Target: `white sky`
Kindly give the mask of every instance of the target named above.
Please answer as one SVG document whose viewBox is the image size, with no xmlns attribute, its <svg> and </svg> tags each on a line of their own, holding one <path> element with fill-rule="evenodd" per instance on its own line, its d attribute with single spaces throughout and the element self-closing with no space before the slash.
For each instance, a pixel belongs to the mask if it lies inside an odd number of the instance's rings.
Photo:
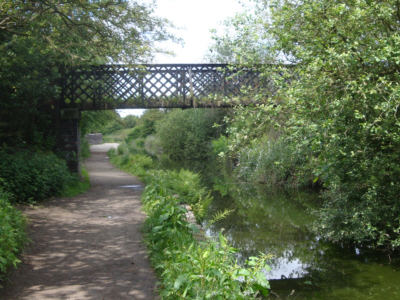
<svg viewBox="0 0 400 300">
<path fill-rule="evenodd" d="M 241 10 L 241 6 L 237 0 L 157 0 L 158 6 L 155 11 L 156 15 L 169 19 L 178 28 L 173 33 L 178 37 L 180 37 L 185 41 L 183 46 L 172 43 L 164 43 L 164 49 L 171 50 L 176 53 L 175 57 L 169 57 L 165 55 L 157 55 L 154 62 L 157 63 L 208 63 L 203 59 L 212 41 L 210 31 L 211 29 L 220 27 L 221 23 L 229 17 L 231 17 Z"/>
<path fill-rule="evenodd" d="M 180 45 L 175 43 L 165 42 L 159 45 L 164 49 L 175 52 L 175 56 L 169 56 L 160 54 L 156 55 L 153 63 L 208 63 L 203 59 L 212 41 L 210 30 L 214 28 L 219 29 L 223 21 L 241 11 L 242 7 L 237 0 L 157 0 L 157 7 L 155 10 L 155 15 L 168 19 L 174 24 L 177 29 L 173 31 L 174 35 L 183 39 L 184 44 Z M 141 115 L 144 110 L 118 110 L 118 113 L 123 117 L 130 114 Z"/>
</svg>

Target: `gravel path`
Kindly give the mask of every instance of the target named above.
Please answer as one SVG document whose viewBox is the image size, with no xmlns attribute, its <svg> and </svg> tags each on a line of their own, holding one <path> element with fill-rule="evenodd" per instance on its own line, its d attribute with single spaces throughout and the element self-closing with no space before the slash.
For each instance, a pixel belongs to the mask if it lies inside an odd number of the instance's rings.
<svg viewBox="0 0 400 300">
<path fill-rule="evenodd" d="M 29 231 L 32 242 L 23 255 L 23 262 L 11 276 L 10 281 L 4 290 L 0 290 L 0 299 L 14 300 L 21 299 L 35 300 L 40 299 L 80 299 L 108 299 L 112 300 L 127 299 L 156 299 L 155 288 L 156 278 L 148 259 L 140 230 L 145 217 L 141 210 L 140 195 L 143 187 L 136 178 L 120 171 L 111 166 L 105 152 L 94 152 L 85 164 L 90 174 L 92 187 L 86 194 L 73 198 L 54 199 L 37 208 L 29 208 L 24 211 L 30 221 Z"/>
</svg>

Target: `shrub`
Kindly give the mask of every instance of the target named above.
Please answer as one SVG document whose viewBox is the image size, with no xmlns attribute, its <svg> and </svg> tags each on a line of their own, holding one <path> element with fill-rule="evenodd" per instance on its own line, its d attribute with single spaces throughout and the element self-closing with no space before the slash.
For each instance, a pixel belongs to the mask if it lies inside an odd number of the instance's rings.
<svg viewBox="0 0 400 300">
<path fill-rule="evenodd" d="M 116 155 L 115 150 L 108 153 L 111 158 L 111 162 L 117 166 L 125 171 L 136 175 L 143 179 L 146 174 L 146 170 L 154 167 L 154 163 L 151 157 L 141 154 L 125 154 L 127 153 Z"/>
<path fill-rule="evenodd" d="M 12 195 L 11 201 L 16 202 L 21 202 L 38 201 L 43 200 L 52 196 L 59 195 L 63 190 L 66 183 L 72 179 L 65 162 L 52 153 L 22 151 L 15 153 L 10 153 L 3 149 L 0 152 L 0 173 L 3 180 L 0 185 L 4 190 Z"/>
<path fill-rule="evenodd" d="M 80 156 L 82 159 L 86 159 L 90 157 L 90 147 L 89 143 L 85 137 L 82 137 L 81 140 Z"/>
<path fill-rule="evenodd" d="M 26 223 L 25 219 L 19 211 L 11 205 L 9 201 L 10 195 L 0 189 L 0 280 L 4 277 L 5 272 L 11 267 L 15 267 L 20 261 L 18 255 L 24 245 L 27 241 L 27 238 L 25 232 L 25 227 Z"/>
<path fill-rule="evenodd" d="M 127 137 L 126 141 L 129 142 L 135 139 L 140 138 L 144 136 L 144 132 L 143 127 L 134 127 L 129 133 Z"/>
<path fill-rule="evenodd" d="M 131 128 L 135 127 L 139 118 L 137 116 L 131 115 L 129 115 L 123 118 L 124 126 L 126 128 Z"/>
<path fill-rule="evenodd" d="M 168 156 L 173 161 L 201 161 L 209 158 L 211 151 L 211 140 L 218 135 L 219 129 L 213 126 L 216 123 L 220 122 L 223 116 L 221 112 L 217 110 L 197 109 L 189 109 L 187 110 L 175 110 L 167 114 L 165 118 L 158 122 L 156 128 L 156 136 L 158 137 L 160 145 L 164 154 Z"/>
<path fill-rule="evenodd" d="M 66 183 L 64 188 L 60 196 L 65 197 L 72 197 L 76 196 L 85 192 L 89 189 L 91 185 L 90 184 L 89 175 L 86 169 L 82 167 L 81 172 L 81 176 L 77 174 L 72 175 L 70 180 Z"/>
<path fill-rule="evenodd" d="M 269 284 L 263 271 L 269 267 L 265 264 L 267 257 L 251 257 L 247 263 L 247 267 L 241 267 L 236 262 L 234 249 L 227 244 L 227 240 L 220 234 L 219 243 L 209 240 L 200 242 L 193 237 L 197 227 L 193 224 L 189 224 L 185 217 L 187 210 L 182 204 L 189 204 L 193 210 L 197 219 L 200 220 L 212 198 L 208 192 L 201 184 L 199 175 L 186 170 L 156 170 L 152 159 L 143 155 L 131 154 L 127 161 L 124 155 L 116 155 L 116 151 L 110 151 L 111 161 L 123 169 L 141 177 L 147 184 L 142 199 L 148 217 L 146 221 L 146 242 L 150 251 L 152 262 L 162 281 L 162 286 L 160 293 L 163 299 L 253 299 L 260 295 L 267 295 Z"/>
<path fill-rule="evenodd" d="M 159 139 L 155 136 L 154 135 L 150 135 L 146 137 L 144 144 L 144 148 L 147 153 L 155 157 L 159 156 L 162 154 L 162 150 Z"/>
<path fill-rule="evenodd" d="M 241 180 L 266 184 L 270 186 L 295 187 L 303 187 L 312 184 L 314 177 L 309 166 L 308 156 L 302 155 L 296 155 L 292 145 L 282 139 L 269 141 L 259 142 L 257 144 L 248 146 L 239 153 L 238 163 L 235 172 Z"/>
<path fill-rule="evenodd" d="M 181 200 L 174 195 L 180 190 L 174 190 L 167 178 L 170 172 L 161 173 L 157 172 L 151 178 L 146 188 L 142 198 L 148 218 L 146 222 L 146 234 L 147 244 L 151 254 L 151 260 L 162 281 L 162 288 L 160 292 L 163 299 L 253 299 L 261 294 L 267 295 L 269 286 L 263 272 L 267 267 L 265 263 L 266 257 L 251 257 L 247 263 L 247 267 L 240 267 L 236 262 L 234 254 L 235 250 L 228 245 L 226 240 L 221 233 L 219 243 L 208 240 L 200 242 L 193 238 L 195 227 L 187 222 L 185 218 L 186 209 L 179 205 Z M 177 176 L 189 175 L 187 170 Z M 196 200 L 192 198 L 188 200 L 192 203 Z M 193 179 L 193 175 L 188 177 Z"/>
<path fill-rule="evenodd" d="M 156 170 L 147 172 L 144 178 L 145 182 L 149 182 L 156 188 L 158 193 L 165 196 L 170 195 L 174 195 L 175 199 L 180 203 L 184 203 L 192 205 L 192 208 L 198 220 L 201 220 L 205 213 L 208 206 L 212 200 L 210 193 L 202 186 L 200 176 L 197 174 L 187 170 L 182 169 L 178 171 L 174 170 Z"/>
</svg>

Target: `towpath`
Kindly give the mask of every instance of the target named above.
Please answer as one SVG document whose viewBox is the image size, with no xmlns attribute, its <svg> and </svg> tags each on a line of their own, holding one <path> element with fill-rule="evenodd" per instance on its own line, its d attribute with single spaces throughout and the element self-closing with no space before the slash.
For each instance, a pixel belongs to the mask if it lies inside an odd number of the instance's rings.
<svg viewBox="0 0 400 300">
<path fill-rule="evenodd" d="M 23 262 L 11 276 L 10 281 L 4 289 L 0 289 L 0 300 L 15 300 L 24 299 L 35 300 L 66 299 L 70 300 L 101 299 L 107 300 L 124 299 L 156 299 L 155 290 L 156 277 L 150 265 L 142 239 L 141 229 L 145 216 L 141 210 L 140 196 L 143 186 L 136 178 L 114 168 L 109 162 L 105 152 L 110 147 L 104 146 L 92 147 L 93 154 L 85 163 L 90 175 L 92 188 L 84 194 L 73 198 L 64 198 L 51 200 L 36 208 L 27 208 L 24 212 L 29 219 L 29 232 L 32 242 L 23 255 Z"/>
</svg>

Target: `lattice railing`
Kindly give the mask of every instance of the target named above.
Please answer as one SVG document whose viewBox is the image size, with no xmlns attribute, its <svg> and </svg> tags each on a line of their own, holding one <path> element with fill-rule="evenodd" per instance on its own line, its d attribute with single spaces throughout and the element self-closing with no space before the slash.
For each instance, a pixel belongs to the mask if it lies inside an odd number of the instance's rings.
<svg viewBox="0 0 400 300">
<path fill-rule="evenodd" d="M 226 106 L 226 103 L 222 100 L 224 96 L 239 96 L 245 88 L 257 89 L 260 85 L 259 71 L 249 68 L 235 68 L 227 65 L 217 64 L 154 64 L 152 65 L 139 65 L 133 66 L 113 65 L 95 66 L 75 69 L 65 73 L 62 91 L 63 107 L 78 107 L 83 110 L 119 108 L 194 107 Z"/>
</svg>

